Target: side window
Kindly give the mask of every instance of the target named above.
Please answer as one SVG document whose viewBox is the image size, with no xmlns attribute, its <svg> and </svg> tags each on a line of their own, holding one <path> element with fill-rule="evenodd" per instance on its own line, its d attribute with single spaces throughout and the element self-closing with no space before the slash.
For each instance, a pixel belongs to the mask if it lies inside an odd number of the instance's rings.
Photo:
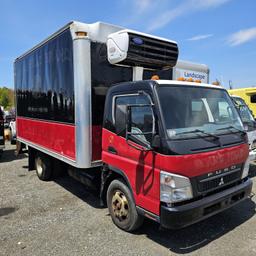
<svg viewBox="0 0 256 256">
<path fill-rule="evenodd" d="M 256 103 L 256 94 L 250 96 L 251 102 L 252 103 Z"/>
<path fill-rule="evenodd" d="M 200 126 L 207 122 L 209 122 L 209 120 L 208 116 L 204 103 L 202 99 L 197 99 L 193 100 L 192 98 L 191 105 L 192 114 L 190 118 L 191 126 Z"/>
<path fill-rule="evenodd" d="M 122 96 L 118 96 L 115 98 L 114 107 L 113 105 L 114 111 L 113 116 L 113 120 L 115 120 L 116 110 L 116 106 L 121 105 L 128 105 L 145 104 L 150 104 L 150 102 L 148 98 L 146 96 L 142 95 L 134 95 L 126 96 L 120 95 Z"/>
<path fill-rule="evenodd" d="M 146 106 L 142 107 L 136 107 L 136 106 L 131 108 L 131 118 L 132 124 L 131 131 L 132 135 L 136 137 L 140 140 L 147 143 L 150 143 L 152 138 L 152 133 L 148 134 L 146 133 L 152 132 L 153 120 L 153 115 L 151 107 Z M 127 96 L 117 96 L 115 100 L 114 108 L 114 112 L 113 113 L 114 117 L 113 120 L 115 120 L 115 111 L 117 106 L 120 105 L 131 105 L 146 104 L 150 104 L 150 101 L 148 97 L 143 95 L 131 95 Z M 124 132 L 121 136 L 125 136 Z"/>
<path fill-rule="evenodd" d="M 203 107 L 203 102 L 200 100 L 195 100 L 193 101 L 192 102 L 192 112 L 198 112 L 202 111 L 204 106 Z"/>
<path fill-rule="evenodd" d="M 230 121 L 231 117 L 230 115 L 230 111 L 229 107 L 230 109 L 228 102 L 224 101 L 220 101 L 218 102 L 219 114 L 219 121 L 222 122 Z"/>
<path fill-rule="evenodd" d="M 135 137 L 141 141 L 145 143 L 150 143 L 152 140 L 152 134 L 154 122 L 152 108 L 149 106 L 144 106 L 142 107 L 132 107 L 131 110 L 131 134 Z"/>
<path fill-rule="evenodd" d="M 220 101 L 219 103 L 218 101 L 219 112 L 219 116 L 222 116 L 226 118 L 229 116 L 228 110 L 228 106 L 229 106 L 227 102 Z"/>
</svg>

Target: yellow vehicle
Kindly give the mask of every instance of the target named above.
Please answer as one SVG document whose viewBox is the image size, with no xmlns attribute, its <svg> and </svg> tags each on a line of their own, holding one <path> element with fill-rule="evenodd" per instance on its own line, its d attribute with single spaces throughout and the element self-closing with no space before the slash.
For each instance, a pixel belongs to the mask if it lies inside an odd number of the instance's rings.
<svg viewBox="0 0 256 256">
<path fill-rule="evenodd" d="M 249 108 L 253 113 L 254 118 L 256 118 L 256 88 L 252 87 L 250 88 L 244 88 L 228 90 L 229 94 L 232 95 L 241 97 L 245 102 L 248 106 Z"/>
</svg>

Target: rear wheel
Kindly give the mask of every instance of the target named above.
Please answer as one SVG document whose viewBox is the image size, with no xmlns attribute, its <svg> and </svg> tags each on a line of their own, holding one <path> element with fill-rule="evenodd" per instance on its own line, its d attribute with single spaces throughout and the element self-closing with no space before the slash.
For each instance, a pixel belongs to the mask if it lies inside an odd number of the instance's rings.
<svg viewBox="0 0 256 256">
<path fill-rule="evenodd" d="M 120 180 L 113 180 L 109 186 L 107 193 L 107 203 L 110 214 L 112 219 L 116 226 L 126 231 L 133 231 L 139 228 L 142 224 L 144 218 L 140 215 L 138 213 L 130 190 L 124 182 Z"/>
<path fill-rule="evenodd" d="M 47 181 L 52 177 L 52 168 L 51 159 L 46 155 L 42 153 L 37 153 L 35 157 L 35 167 L 37 175 L 40 180 Z"/>
</svg>

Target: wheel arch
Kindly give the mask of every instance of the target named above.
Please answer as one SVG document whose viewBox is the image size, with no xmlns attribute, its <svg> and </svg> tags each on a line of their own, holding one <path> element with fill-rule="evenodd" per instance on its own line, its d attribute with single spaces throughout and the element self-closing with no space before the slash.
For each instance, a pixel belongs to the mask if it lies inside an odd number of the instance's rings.
<svg viewBox="0 0 256 256">
<path fill-rule="evenodd" d="M 135 203 L 134 193 L 129 180 L 126 174 L 121 169 L 114 167 L 110 165 L 104 165 L 103 168 L 101 180 L 101 186 L 100 197 L 103 203 L 106 205 L 106 197 L 108 188 L 111 182 L 116 179 L 122 179 L 127 186 L 131 192 L 132 197 Z"/>
</svg>

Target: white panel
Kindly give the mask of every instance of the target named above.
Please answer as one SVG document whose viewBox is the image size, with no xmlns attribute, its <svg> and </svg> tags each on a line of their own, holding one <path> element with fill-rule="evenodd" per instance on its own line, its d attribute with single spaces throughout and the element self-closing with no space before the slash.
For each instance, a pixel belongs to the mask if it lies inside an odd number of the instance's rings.
<svg viewBox="0 0 256 256">
<path fill-rule="evenodd" d="M 91 143 L 91 62 L 90 45 L 90 41 L 84 37 L 80 39 L 75 39 L 73 47 L 74 53 L 74 75 L 75 97 L 75 113 L 76 135 L 76 161 L 77 167 L 82 168 L 87 168 L 91 167 L 91 156 L 92 152 Z"/>
</svg>

